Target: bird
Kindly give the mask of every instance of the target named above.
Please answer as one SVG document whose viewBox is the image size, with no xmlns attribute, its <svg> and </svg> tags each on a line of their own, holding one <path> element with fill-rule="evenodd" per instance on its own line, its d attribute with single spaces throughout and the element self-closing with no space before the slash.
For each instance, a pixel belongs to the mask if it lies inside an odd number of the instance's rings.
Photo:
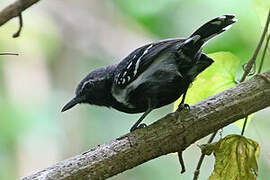
<svg viewBox="0 0 270 180">
<path fill-rule="evenodd" d="M 182 99 L 179 107 L 189 108 L 189 105 L 184 103 L 188 89 L 197 76 L 212 64 L 215 61 L 202 52 L 202 47 L 211 39 L 229 29 L 237 20 L 234 15 L 228 14 L 214 18 L 200 27 L 192 34 L 187 38 L 175 38 L 160 40 L 156 42 L 150 43 L 136 49 L 121 61 L 117 64 L 112 65 L 94 70 L 84 77 L 78 85 L 75 92 L 75 97 L 64 106 L 61 111 L 64 112 L 78 104 L 82 103 L 91 105 L 104 106 L 109 108 L 113 108 L 119 111 L 132 114 L 135 113 L 143 113 L 133 126 L 131 127 L 130 132 L 145 127 L 146 123 L 141 123 L 149 113 L 158 108 L 172 103 L 182 96 Z"/>
</svg>

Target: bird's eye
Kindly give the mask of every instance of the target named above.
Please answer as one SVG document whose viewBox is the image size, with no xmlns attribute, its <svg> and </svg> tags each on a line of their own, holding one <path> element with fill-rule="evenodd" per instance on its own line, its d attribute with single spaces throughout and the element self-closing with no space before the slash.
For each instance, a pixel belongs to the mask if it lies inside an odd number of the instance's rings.
<svg viewBox="0 0 270 180">
<path fill-rule="evenodd" d="M 93 84 L 93 80 L 91 79 L 92 80 L 85 81 L 82 86 L 81 89 L 81 91 L 90 89 L 91 85 Z"/>
</svg>

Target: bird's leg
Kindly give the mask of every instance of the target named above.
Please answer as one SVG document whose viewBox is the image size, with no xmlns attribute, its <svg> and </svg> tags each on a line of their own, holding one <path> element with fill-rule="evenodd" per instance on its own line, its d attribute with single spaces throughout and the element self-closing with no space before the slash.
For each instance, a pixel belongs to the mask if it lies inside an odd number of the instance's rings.
<svg viewBox="0 0 270 180">
<path fill-rule="evenodd" d="M 141 128 L 146 127 L 146 124 L 144 123 L 140 124 L 143 120 L 143 119 L 153 110 L 149 108 L 148 110 L 147 108 L 147 112 L 146 110 L 141 117 L 139 119 L 132 127 L 130 130 L 130 132 L 131 132 L 137 129 Z"/>
<path fill-rule="evenodd" d="M 150 105 L 150 101 L 148 104 L 148 108 L 139 119 L 132 127 L 130 130 L 130 132 L 131 132 L 137 129 L 146 127 L 147 125 L 145 123 L 141 123 L 146 116 L 154 109 L 153 106 Z"/>
<path fill-rule="evenodd" d="M 190 106 L 189 105 L 184 103 L 186 96 L 188 88 L 186 88 L 183 94 L 182 99 L 179 105 L 178 106 L 177 112 L 178 111 L 182 111 L 184 108 L 186 110 L 190 110 Z"/>
</svg>

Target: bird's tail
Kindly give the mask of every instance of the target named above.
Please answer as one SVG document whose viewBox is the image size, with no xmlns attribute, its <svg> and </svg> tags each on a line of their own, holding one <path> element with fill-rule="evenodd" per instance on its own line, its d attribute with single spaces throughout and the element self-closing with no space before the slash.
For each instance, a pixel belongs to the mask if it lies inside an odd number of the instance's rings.
<svg viewBox="0 0 270 180">
<path fill-rule="evenodd" d="M 234 15 L 225 15 L 218 17 L 208 22 L 203 25 L 193 33 L 190 37 L 190 38 L 195 36 L 198 35 L 200 36 L 199 41 L 201 41 L 203 43 L 207 42 L 208 40 L 217 35 L 229 29 L 232 25 L 232 24 L 236 22 L 237 20 Z"/>
<path fill-rule="evenodd" d="M 201 48 L 207 41 L 219 34 L 229 29 L 237 20 L 234 15 L 224 15 L 219 17 L 218 17 L 208 22 L 203 25 L 198 29 L 188 38 L 182 43 L 176 45 L 176 49 L 179 50 L 181 49 L 185 54 L 190 56 L 191 57 L 198 55 Z"/>
</svg>

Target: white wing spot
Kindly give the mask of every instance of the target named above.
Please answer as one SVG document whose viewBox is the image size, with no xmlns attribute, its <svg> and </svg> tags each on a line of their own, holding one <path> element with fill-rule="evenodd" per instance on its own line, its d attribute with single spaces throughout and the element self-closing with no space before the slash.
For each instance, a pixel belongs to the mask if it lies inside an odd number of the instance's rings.
<svg viewBox="0 0 270 180">
<path fill-rule="evenodd" d="M 219 19 L 224 20 L 222 19 L 226 19 L 226 16 L 220 16 Z"/>
<path fill-rule="evenodd" d="M 135 69 L 133 75 L 134 77 L 137 73 L 137 69 L 138 71 L 140 61 L 141 59 L 150 49 L 151 48 L 153 47 L 153 44 L 152 44 L 147 47 L 147 48 L 139 58 L 136 63 Z"/>
<path fill-rule="evenodd" d="M 238 21 L 237 18 L 233 18 L 232 20 L 233 22 L 237 22 Z"/>
<path fill-rule="evenodd" d="M 128 70 L 132 65 L 132 62 L 131 61 L 127 67 Z"/>
<path fill-rule="evenodd" d="M 232 26 L 232 24 L 222 29 L 223 30 L 225 31 L 231 28 Z"/>
<path fill-rule="evenodd" d="M 127 73 L 127 71 L 124 71 L 123 76 L 124 77 Z"/>
<path fill-rule="evenodd" d="M 220 21 L 215 21 L 210 24 L 221 25 L 222 22 Z"/>
<path fill-rule="evenodd" d="M 130 80 L 130 76 L 127 76 L 128 81 L 127 79 L 128 82 Z"/>
</svg>

